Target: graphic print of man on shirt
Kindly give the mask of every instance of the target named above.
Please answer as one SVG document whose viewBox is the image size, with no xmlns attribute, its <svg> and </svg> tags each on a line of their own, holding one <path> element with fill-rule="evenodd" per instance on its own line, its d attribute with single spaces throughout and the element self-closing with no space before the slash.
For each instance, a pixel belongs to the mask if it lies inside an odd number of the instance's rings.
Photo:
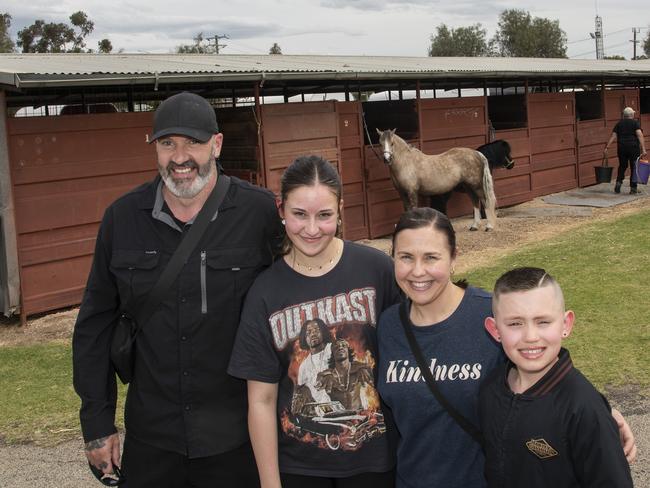
<svg viewBox="0 0 650 488">
<path fill-rule="evenodd" d="M 330 402 L 330 398 L 325 390 L 319 387 L 317 375 L 328 368 L 331 356 L 331 345 L 332 339 L 326 324 L 320 319 L 316 318 L 303 323 L 299 338 L 301 349 L 309 351 L 309 355 L 301 362 L 298 372 L 298 376 L 291 407 L 292 413 L 299 413 L 304 404 L 313 402 L 320 403 Z"/>
</svg>

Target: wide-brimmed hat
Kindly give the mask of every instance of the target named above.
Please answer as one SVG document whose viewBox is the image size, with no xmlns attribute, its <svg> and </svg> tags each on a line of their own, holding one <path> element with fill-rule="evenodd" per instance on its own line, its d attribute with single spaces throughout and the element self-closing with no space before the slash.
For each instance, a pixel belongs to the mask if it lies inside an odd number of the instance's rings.
<svg viewBox="0 0 650 488">
<path fill-rule="evenodd" d="M 151 143 L 163 136 L 178 135 L 189 137 L 202 142 L 208 141 L 214 134 L 219 132 L 215 111 L 208 101 L 199 95 L 187 92 L 182 92 L 168 98 L 160 104 L 154 115 L 153 134 L 149 141 Z"/>
</svg>

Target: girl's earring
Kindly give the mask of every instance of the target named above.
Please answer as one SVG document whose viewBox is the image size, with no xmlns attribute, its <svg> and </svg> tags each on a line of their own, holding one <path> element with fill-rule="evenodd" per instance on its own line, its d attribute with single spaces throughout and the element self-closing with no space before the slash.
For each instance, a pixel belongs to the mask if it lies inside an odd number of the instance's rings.
<svg viewBox="0 0 650 488">
<path fill-rule="evenodd" d="M 342 225 L 342 220 L 339 218 L 337 222 L 337 225 L 340 225 L 338 226 Z"/>
<path fill-rule="evenodd" d="M 284 219 L 282 219 L 281 222 L 283 226 L 286 225 L 286 220 Z"/>
</svg>

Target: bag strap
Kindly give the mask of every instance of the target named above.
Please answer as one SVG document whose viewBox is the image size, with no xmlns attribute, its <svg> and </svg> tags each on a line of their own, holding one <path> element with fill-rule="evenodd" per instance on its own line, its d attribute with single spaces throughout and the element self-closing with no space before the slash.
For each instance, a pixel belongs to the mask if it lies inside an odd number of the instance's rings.
<svg viewBox="0 0 650 488">
<path fill-rule="evenodd" d="M 421 373 L 424 377 L 427 385 L 434 396 L 439 403 L 459 425 L 466 432 L 477 442 L 482 446 L 484 445 L 484 439 L 480 430 L 450 404 L 446 397 L 442 394 L 438 388 L 431 372 L 427 365 L 423 355 L 412 330 L 412 325 L 408 315 L 407 302 L 403 301 L 399 308 L 400 320 L 406 336 Z"/>
<path fill-rule="evenodd" d="M 205 232 L 211 219 L 218 210 L 225 197 L 230 185 L 230 178 L 224 174 L 219 174 L 216 185 L 202 207 L 184 238 L 182 240 L 155 284 L 149 293 L 147 300 L 135 317 L 138 330 L 142 328 L 149 320 L 165 293 L 173 283 L 192 252 Z"/>
</svg>

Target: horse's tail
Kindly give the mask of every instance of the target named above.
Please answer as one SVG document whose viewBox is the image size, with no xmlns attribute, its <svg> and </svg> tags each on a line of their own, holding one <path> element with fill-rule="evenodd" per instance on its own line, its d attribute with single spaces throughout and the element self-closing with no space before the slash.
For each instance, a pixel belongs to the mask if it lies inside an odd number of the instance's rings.
<svg viewBox="0 0 650 488">
<path fill-rule="evenodd" d="M 494 191 L 493 179 L 490 170 L 489 163 L 486 157 L 481 153 L 477 151 L 479 155 L 483 162 L 483 189 L 485 196 L 486 201 L 486 205 L 488 208 L 495 209 L 496 207 L 496 197 Z"/>
</svg>

